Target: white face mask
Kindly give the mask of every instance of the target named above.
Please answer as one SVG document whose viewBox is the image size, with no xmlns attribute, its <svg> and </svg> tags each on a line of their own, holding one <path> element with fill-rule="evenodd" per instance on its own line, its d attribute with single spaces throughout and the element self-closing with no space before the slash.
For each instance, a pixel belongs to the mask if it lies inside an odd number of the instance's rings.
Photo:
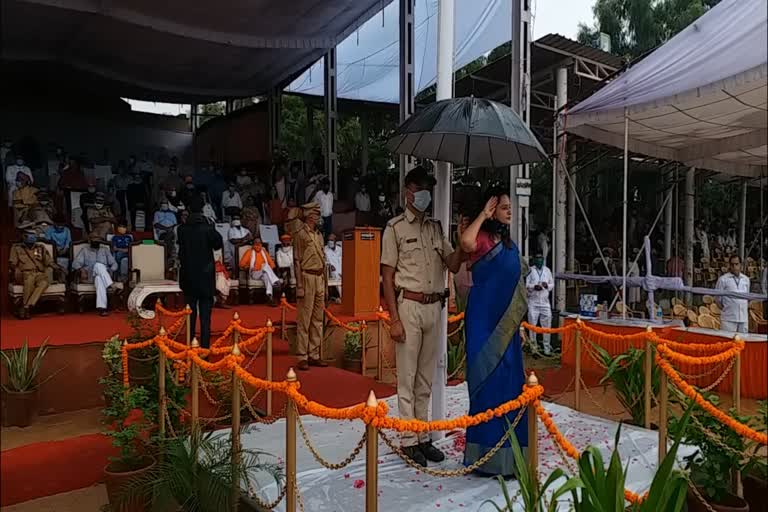
<svg viewBox="0 0 768 512">
<path fill-rule="evenodd" d="M 385 196 L 381 195 L 378 198 L 379 202 L 385 202 Z"/>
<path fill-rule="evenodd" d="M 335 250 L 336 246 L 336 241 L 329 241 L 327 244 L 330 249 Z"/>
<path fill-rule="evenodd" d="M 237 220 L 233 220 L 232 222 L 232 226 L 235 227 L 240 227 L 241 225 L 241 221 Z"/>
</svg>

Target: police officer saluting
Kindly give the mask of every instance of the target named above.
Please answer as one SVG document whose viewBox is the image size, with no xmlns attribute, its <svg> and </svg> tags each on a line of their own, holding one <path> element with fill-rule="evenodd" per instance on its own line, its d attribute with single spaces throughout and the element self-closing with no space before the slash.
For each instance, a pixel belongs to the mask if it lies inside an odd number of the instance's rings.
<svg viewBox="0 0 768 512">
<path fill-rule="evenodd" d="M 37 237 L 34 227 L 29 227 L 23 231 L 23 244 L 13 246 L 10 251 L 9 264 L 15 275 L 15 281 L 23 283 L 23 308 L 20 313 L 20 319 L 30 319 L 30 308 L 34 307 L 41 296 L 50 284 L 46 272 L 47 268 L 60 269 L 44 245 L 37 243 Z"/>
<path fill-rule="evenodd" d="M 381 260 L 384 297 L 391 317 L 390 333 L 396 345 L 398 407 L 401 418 L 427 421 L 432 383 L 439 351 L 438 328 L 446 297 L 445 268 L 456 274 L 464 257 L 460 249 L 454 251 L 439 222 L 424 214 L 431 202 L 431 191 L 436 181 L 423 167 L 416 167 L 407 174 L 405 181 L 406 208 L 404 213 L 395 217 L 388 222 L 383 235 Z M 432 445 L 428 433 L 407 433 L 402 436 L 403 451 L 418 464 L 426 467 L 427 461 L 438 462 L 444 461 L 444 454 Z"/>
</svg>

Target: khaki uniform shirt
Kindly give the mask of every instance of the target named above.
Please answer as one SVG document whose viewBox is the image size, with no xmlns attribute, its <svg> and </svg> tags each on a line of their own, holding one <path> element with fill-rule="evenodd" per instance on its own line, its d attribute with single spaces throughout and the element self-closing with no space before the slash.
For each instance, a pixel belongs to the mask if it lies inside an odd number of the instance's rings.
<svg viewBox="0 0 768 512">
<path fill-rule="evenodd" d="M 14 245 L 11 249 L 9 258 L 10 266 L 22 272 L 45 272 L 46 268 L 53 267 L 53 260 L 50 254 L 43 244 L 36 244 L 29 248 L 23 245 Z"/>
<path fill-rule="evenodd" d="M 395 269 L 395 288 L 417 293 L 441 293 L 445 292 L 444 261 L 455 250 L 444 236 L 440 223 L 425 216 L 417 216 L 408 209 L 402 214 L 395 217 L 388 222 L 383 235 L 381 263 Z"/>
<path fill-rule="evenodd" d="M 106 235 L 112 231 L 114 217 L 110 209 L 106 207 L 99 209 L 92 207 L 88 209 L 87 217 L 90 225 L 91 232 L 98 235 L 101 239 L 106 239 Z M 110 219 L 108 220 L 95 221 L 97 219 L 101 219 Z"/>
<path fill-rule="evenodd" d="M 304 223 L 294 234 L 293 247 L 294 245 L 294 259 L 300 266 L 301 270 L 318 271 L 324 271 L 325 267 L 325 261 L 322 235 L 317 231 L 311 231 Z"/>
<path fill-rule="evenodd" d="M 20 188 L 15 191 L 13 195 L 13 203 L 15 207 L 23 209 L 28 208 L 38 203 L 37 195 L 38 189 L 32 186 L 25 186 L 27 187 Z"/>
</svg>

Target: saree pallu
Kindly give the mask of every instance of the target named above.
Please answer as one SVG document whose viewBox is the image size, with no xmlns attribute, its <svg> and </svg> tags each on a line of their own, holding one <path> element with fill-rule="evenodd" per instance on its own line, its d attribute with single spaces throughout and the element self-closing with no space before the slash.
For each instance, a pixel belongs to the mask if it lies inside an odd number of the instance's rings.
<svg viewBox="0 0 768 512">
<path fill-rule="evenodd" d="M 519 328 L 527 313 L 527 297 L 523 280 L 525 275 L 518 248 L 514 243 L 508 248 L 503 242 L 498 244 L 472 266 L 472 286 L 465 315 L 467 364 L 467 379 L 470 402 L 469 415 L 485 411 L 517 397 L 523 392 L 525 377 Z M 468 466 L 481 458 L 498 443 L 519 412 L 513 411 L 507 415 L 467 429 L 464 464 Z M 514 475 L 514 459 L 511 446 L 507 440 L 502 447 L 489 461 L 479 468 L 480 473 L 491 475 Z M 527 422 L 524 416 L 514 430 L 521 447 L 528 447 Z"/>
</svg>

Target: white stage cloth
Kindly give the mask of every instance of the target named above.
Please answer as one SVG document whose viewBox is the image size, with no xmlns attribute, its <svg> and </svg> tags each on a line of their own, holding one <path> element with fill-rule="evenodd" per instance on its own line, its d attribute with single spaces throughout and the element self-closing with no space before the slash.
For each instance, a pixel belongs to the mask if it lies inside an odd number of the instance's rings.
<svg viewBox="0 0 768 512">
<path fill-rule="evenodd" d="M 407 466 L 380 441 L 379 446 L 379 510 L 404 512 L 478 510 L 483 500 L 492 499 L 500 506 L 504 502 L 497 480 L 472 475 L 458 478 L 436 478 L 416 471 Z M 328 470 L 318 464 L 304 445 L 301 435 L 297 430 L 297 453 L 298 483 L 307 511 L 363 511 L 365 504 L 365 449 L 351 465 L 339 471 Z M 657 432 L 624 425 L 619 447 L 623 466 L 630 465 L 625 486 L 636 492 L 644 492 L 650 486 L 657 460 Z M 577 412 L 564 406 L 547 403 L 546 407 L 563 434 L 580 450 L 591 444 L 601 449 L 607 464 L 618 423 Z M 309 416 L 301 417 L 313 443 L 326 460 L 336 464 L 349 454 L 363 433 L 363 422 L 327 421 Z M 285 458 L 285 423 L 282 419 L 272 425 L 256 425 L 241 437 L 244 448 L 263 450 L 274 455 L 281 464 Z M 555 468 L 564 465 L 541 423 L 539 436 L 540 458 L 540 472 L 543 480 Z M 455 433 L 436 443 L 447 454 L 447 460 L 438 466 L 442 469 L 454 469 L 462 462 L 464 431 Z M 447 388 L 448 418 L 467 413 L 468 407 L 466 384 Z M 273 500 L 277 494 L 276 486 L 264 475 L 257 475 L 258 480 L 266 484 L 261 493 L 262 500 Z M 517 491 L 517 481 L 509 481 L 507 485 L 511 495 Z M 386 399 L 391 411 L 396 411 L 395 396 Z M 681 447 L 678 458 L 691 453 L 691 448 Z M 284 501 L 275 510 L 284 511 Z M 482 510 L 493 510 L 487 504 Z M 229 435 L 229 431 L 221 431 L 223 435 Z"/>
</svg>

